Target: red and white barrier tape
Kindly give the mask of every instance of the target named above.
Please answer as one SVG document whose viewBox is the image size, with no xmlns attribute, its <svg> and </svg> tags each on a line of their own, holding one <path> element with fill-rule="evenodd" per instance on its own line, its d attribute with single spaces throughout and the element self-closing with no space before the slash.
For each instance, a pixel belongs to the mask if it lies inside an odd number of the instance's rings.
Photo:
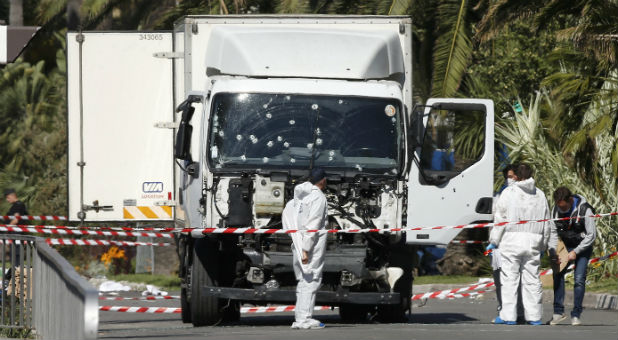
<svg viewBox="0 0 618 340">
<path fill-rule="evenodd" d="M 84 246 L 107 246 L 111 245 L 123 247 L 132 246 L 172 246 L 172 243 L 163 243 L 141 242 L 122 241 L 106 240 L 96 240 L 74 239 L 61 239 L 47 238 L 46 243 L 50 245 L 61 245 Z"/>
<path fill-rule="evenodd" d="M 123 312 L 130 313 L 142 313 L 165 314 L 181 313 L 182 308 L 172 307 L 136 307 L 114 306 L 100 306 L 99 311 Z M 295 310 L 295 305 L 289 305 L 287 306 L 252 307 L 242 307 L 240 311 L 243 314 L 275 313 L 278 312 L 291 312 Z M 329 310 L 332 308 L 328 306 L 315 306 L 314 310 L 318 311 L 323 310 Z"/>
<path fill-rule="evenodd" d="M 447 299 L 451 299 L 464 298 L 477 296 L 482 294 L 490 292 L 495 291 L 495 289 L 488 289 L 486 290 L 482 290 L 476 291 L 469 293 L 454 294 L 448 295 L 446 297 Z"/>
<path fill-rule="evenodd" d="M 57 221 L 61 220 L 63 221 L 67 220 L 67 216 L 52 216 L 48 215 L 44 216 L 29 216 L 31 215 L 16 216 L 10 215 L 12 216 L 1 216 L 2 219 L 7 219 L 30 220 L 34 220 L 53 221 L 51 220 Z"/>
<path fill-rule="evenodd" d="M 176 300 L 180 299 L 180 296 L 155 296 L 133 297 L 110 297 L 102 296 L 98 298 L 100 299 L 98 300 L 120 301 L 145 301 L 166 300 Z"/>
<path fill-rule="evenodd" d="M 164 314 L 181 313 L 181 308 L 159 307 L 136 307 L 114 306 L 100 306 L 99 311 L 123 312 L 130 313 L 143 313 Z"/>
<path fill-rule="evenodd" d="M 470 240 L 454 240 L 450 242 L 454 244 L 483 244 L 488 242 L 488 241 Z"/>
<path fill-rule="evenodd" d="M 495 285 L 493 281 L 489 281 L 489 282 L 477 284 L 470 285 L 465 287 L 447 290 L 441 290 L 437 291 L 418 294 L 412 296 L 411 300 L 434 299 L 434 298 L 443 299 L 448 297 L 446 296 L 452 295 L 458 293 L 469 291 L 473 291 L 494 286 Z"/>
<path fill-rule="evenodd" d="M 35 228 L 67 230 L 69 234 L 74 230 L 83 231 L 85 235 L 89 230 L 99 233 L 103 231 L 113 232 L 138 232 L 151 231 L 155 234 L 140 235 L 134 234 L 112 234 L 112 236 L 135 236 L 158 237 L 172 237 L 170 236 L 158 236 L 159 233 L 168 233 L 173 232 L 188 233 L 196 231 L 206 234 L 288 234 L 300 232 L 317 233 L 383 233 L 413 231 L 455 229 L 466 229 L 485 228 L 497 226 L 517 225 L 521 224 L 568 220 L 582 217 L 564 217 L 566 218 L 514 221 L 508 222 L 484 223 L 448 226 L 422 227 L 393 228 L 377 229 L 327 229 L 317 230 L 277 229 L 239 228 L 182 228 L 162 227 L 158 228 L 152 227 L 142 227 L 138 228 L 128 227 L 87 227 L 31 225 L 0 225 L 0 227 L 25 228 Z M 612 216 L 618 216 L 618 212 L 607 213 L 591 215 L 584 217 L 597 218 Z M 29 231 L 14 230 L 18 232 L 27 232 Z M 0 229 L 0 231 L 13 231 L 11 230 L 4 230 Z"/>
<path fill-rule="evenodd" d="M 567 220 L 583 217 L 566 217 L 564 218 L 545 219 L 535 220 L 527 220 L 507 222 L 501 222 L 472 224 L 448 226 L 422 227 L 393 228 L 375 229 L 313 229 L 309 230 L 287 229 L 267 229 L 245 228 L 204 228 L 202 229 L 188 228 L 181 229 L 177 232 L 186 233 L 190 233 L 196 231 L 206 234 L 288 234 L 301 232 L 312 233 L 385 233 L 430 230 L 461 229 L 470 229 L 494 227 L 498 227 L 510 225 L 518 225 L 532 223 L 537 223 Z M 609 213 L 590 215 L 584 217 L 597 218 L 612 216 L 618 216 L 618 211 Z"/>
<path fill-rule="evenodd" d="M 173 238 L 173 234 L 169 233 L 147 232 L 114 231 L 84 230 L 79 230 L 59 228 L 54 228 L 54 226 L 22 226 L 6 225 L 0 224 L 0 231 L 8 232 L 27 233 L 38 233 L 60 235 L 93 235 L 106 236 L 129 237 L 136 237 L 141 236 L 146 237 L 169 238 Z"/>
<path fill-rule="evenodd" d="M 272 306 L 250 307 L 242 307 L 240 312 L 244 314 L 262 313 L 285 312 L 290 312 L 295 310 L 295 305 L 288 305 L 286 306 Z M 313 311 L 331 310 L 331 306 L 315 306 Z"/>
<path fill-rule="evenodd" d="M 114 227 L 100 226 L 102 227 L 94 226 L 58 226 L 48 225 L 44 226 L 26 225 L 18 225 L 24 227 L 43 227 L 46 229 L 76 230 L 88 230 L 111 231 L 133 231 L 142 232 L 147 231 L 164 232 L 168 233 L 179 229 L 171 227 L 161 227 L 157 228 L 153 227 L 142 227 L 138 228 L 130 227 Z"/>
</svg>

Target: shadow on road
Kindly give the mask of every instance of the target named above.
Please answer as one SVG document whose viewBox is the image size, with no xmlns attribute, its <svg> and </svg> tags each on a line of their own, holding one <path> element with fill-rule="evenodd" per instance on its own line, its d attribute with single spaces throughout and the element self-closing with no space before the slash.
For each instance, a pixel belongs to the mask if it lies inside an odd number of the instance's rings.
<svg viewBox="0 0 618 340">
<path fill-rule="evenodd" d="M 411 317 L 410 323 L 433 324 L 448 324 L 461 323 L 473 321 L 478 321 L 478 319 L 470 317 L 464 314 L 460 313 L 413 313 Z"/>
</svg>

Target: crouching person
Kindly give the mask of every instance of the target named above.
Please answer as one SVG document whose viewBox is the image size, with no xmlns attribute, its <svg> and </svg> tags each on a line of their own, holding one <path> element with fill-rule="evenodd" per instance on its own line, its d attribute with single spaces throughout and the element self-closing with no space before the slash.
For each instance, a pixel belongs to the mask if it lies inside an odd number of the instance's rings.
<svg viewBox="0 0 618 340">
<path fill-rule="evenodd" d="M 594 214 L 593 209 L 581 195 L 572 194 L 567 187 L 558 187 L 553 194 L 555 205 L 552 212 L 553 218 L 570 218 L 566 220 L 555 221 L 556 232 L 565 245 L 568 251 L 568 261 L 575 263 L 574 286 L 574 307 L 571 313 L 571 325 L 581 325 L 582 304 L 585 293 L 585 286 L 588 263 L 592 253 L 592 246 L 596 238 L 596 226 L 593 218 L 587 217 Z M 550 324 L 555 326 L 567 318 L 564 312 L 565 278 L 565 271 L 553 272 L 554 286 L 554 313 Z"/>
</svg>

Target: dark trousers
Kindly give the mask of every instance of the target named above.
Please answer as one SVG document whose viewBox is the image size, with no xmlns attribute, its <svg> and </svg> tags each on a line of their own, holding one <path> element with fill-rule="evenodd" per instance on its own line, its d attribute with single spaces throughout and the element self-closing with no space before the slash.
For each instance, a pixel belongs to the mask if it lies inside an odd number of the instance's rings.
<svg viewBox="0 0 618 340">
<path fill-rule="evenodd" d="M 585 293 L 585 288 L 588 262 L 592 253 L 592 247 L 591 247 L 578 254 L 575 261 L 574 286 L 574 307 L 571 313 L 571 317 L 580 317 L 583 309 L 582 305 Z M 554 314 L 564 314 L 565 279 L 565 275 L 566 271 L 553 274 L 554 288 Z M 570 253 L 573 249 L 566 248 Z"/>
</svg>

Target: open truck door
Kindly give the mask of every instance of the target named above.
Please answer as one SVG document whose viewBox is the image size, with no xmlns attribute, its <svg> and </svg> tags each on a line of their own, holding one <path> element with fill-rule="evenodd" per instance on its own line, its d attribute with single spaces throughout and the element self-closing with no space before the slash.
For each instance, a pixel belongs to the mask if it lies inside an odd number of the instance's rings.
<svg viewBox="0 0 618 340">
<path fill-rule="evenodd" d="M 494 139 L 494 112 L 493 101 L 478 99 L 430 99 L 422 110 L 415 110 L 418 114 L 413 114 L 412 120 L 417 122 L 415 148 L 411 156 L 415 160 L 410 172 L 408 183 L 407 227 L 427 227 L 457 225 L 471 222 L 492 220 Z M 407 243 L 414 244 L 448 244 L 462 229 L 445 229 L 443 230 L 423 230 L 406 233 Z"/>
<path fill-rule="evenodd" d="M 91 221 L 138 221 L 173 220 L 173 208 L 168 204 L 160 202 L 175 200 L 174 187 L 173 126 L 165 128 L 155 128 L 156 123 L 174 121 L 172 67 L 172 59 L 156 57 L 156 53 L 173 51 L 172 32 L 145 33 L 141 32 L 89 32 L 87 33 L 67 33 L 68 111 L 68 157 L 69 219 Z"/>
</svg>

